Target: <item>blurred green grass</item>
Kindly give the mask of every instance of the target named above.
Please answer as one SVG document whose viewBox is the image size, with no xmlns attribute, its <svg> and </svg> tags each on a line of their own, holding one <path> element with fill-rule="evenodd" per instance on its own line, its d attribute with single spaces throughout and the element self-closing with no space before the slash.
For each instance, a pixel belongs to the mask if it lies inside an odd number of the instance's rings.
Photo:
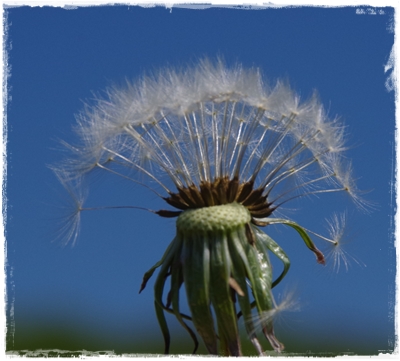
<svg viewBox="0 0 400 361">
<path fill-rule="evenodd" d="M 33 326 L 28 324 L 20 324 L 15 327 L 15 333 L 9 326 L 7 337 L 6 350 L 8 354 L 24 356 L 32 356 L 77 357 L 86 353 L 81 350 L 89 352 L 102 352 L 106 355 L 108 351 L 116 355 L 131 354 L 163 354 L 164 345 L 160 330 L 144 330 L 140 335 L 130 334 L 112 334 L 110 330 L 97 329 L 95 330 L 86 328 L 82 325 L 62 324 L 43 322 L 42 325 Z M 377 355 L 381 352 L 391 353 L 394 348 L 378 349 L 374 343 L 367 340 L 350 339 L 340 334 L 334 339 L 325 339 L 321 336 L 286 332 L 278 332 L 279 339 L 285 344 L 285 351 L 281 356 L 315 356 L 332 357 L 340 355 Z M 190 354 L 193 349 L 193 343 L 183 330 L 173 327 L 171 331 L 171 346 L 170 353 L 177 355 Z M 247 356 L 256 356 L 253 346 L 246 335 L 242 332 L 242 344 L 243 354 Z M 207 351 L 199 338 L 199 348 L 196 355 L 207 355 Z M 278 356 L 275 352 L 271 351 L 266 341 L 262 340 L 263 348 L 272 356 Z M 54 350 L 50 352 L 41 353 L 37 350 Z"/>
</svg>

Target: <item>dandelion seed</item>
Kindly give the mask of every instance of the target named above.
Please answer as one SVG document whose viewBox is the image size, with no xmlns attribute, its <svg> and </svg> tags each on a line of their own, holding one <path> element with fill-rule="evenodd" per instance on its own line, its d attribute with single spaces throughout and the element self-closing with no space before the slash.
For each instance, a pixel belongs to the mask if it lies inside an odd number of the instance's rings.
<svg viewBox="0 0 400 361">
<path fill-rule="evenodd" d="M 59 228 L 57 234 L 57 239 L 61 240 L 64 245 L 70 242 L 74 245 L 79 235 L 80 230 L 81 216 L 80 212 L 81 212 L 85 199 L 85 196 L 81 187 L 80 180 L 75 178 L 72 182 L 65 173 L 58 169 L 53 169 L 56 175 L 60 182 L 64 187 L 67 191 L 70 197 L 69 198 L 68 214 L 62 221 L 59 225 Z"/>
<path fill-rule="evenodd" d="M 274 302 L 274 308 L 260 314 L 258 313 L 254 314 L 252 319 L 247 322 L 253 322 L 256 330 L 262 328 L 262 324 L 266 321 L 270 322 L 272 321 L 276 322 L 280 318 L 282 317 L 284 313 L 289 312 L 295 312 L 300 311 L 301 307 L 297 296 L 294 290 L 289 290 L 291 291 L 286 291 L 281 295 L 279 303 Z"/>
<path fill-rule="evenodd" d="M 284 224 L 296 231 L 321 264 L 325 262 L 323 254 L 316 247 L 305 229 L 293 221 L 274 217 L 281 207 L 292 200 L 315 194 L 347 191 L 360 204 L 349 172 L 343 170 L 344 131 L 337 119 L 329 120 L 316 96 L 304 103 L 285 83 L 278 82 L 275 87 L 267 88 L 258 69 L 245 69 L 238 65 L 230 69 L 221 61 L 203 60 L 195 67 L 179 71 L 167 69 L 152 77 L 143 77 L 141 81 L 124 89 L 109 89 L 105 99 L 100 99 L 94 106 L 87 106 L 78 118 L 77 132 L 82 143 L 70 148 L 74 154 L 61 168 L 71 182 L 97 169 L 140 184 L 150 189 L 168 204 L 169 208 L 153 212 L 164 217 L 176 217 L 176 235 L 161 259 L 144 275 L 141 292 L 154 272 L 159 269 L 155 285 L 155 310 L 165 341 L 165 353 L 169 352 L 170 334 L 164 313 L 172 313 L 193 339 L 196 351 L 198 343 L 196 335 L 189 325 L 190 320 L 210 354 L 238 356 L 242 354 L 237 319 L 243 315 L 247 332 L 258 354 L 264 354 L 255 329 L 259 327 L 276 352 L 284 350 L 274 333 L 272 314 L 278 310 L 271 289 L 281 282 L 291 266 L 289 259 L 279 245 L 259 228 L 273 224 Z M 186 290 L 191 316 L 181 314 L 179 306 L 179 292 L 182 285 Z M 273 277 L 270 254 L 282 261 L 284 269 L 280 275 Z M 78 222 L 73 223 L 69 237 L 76 239 Z M 257 326 L 254 321 L 253 307 L 257 315 Z M 170 279 L 170 291 L 164 291 Z"/>
<path fill-rule="evenodd" d="M 326 252 L 326 258 L 332 262 L 332 267 L 335 272 L 338 272 L 343 265 L 347 273 L 350 266 L 351 262 L 353 262 L 361 266 L 365 266 L 362 262 L 358 260 L 350 254 L 343 248 L 350 240 L 345 236 L 349 234 L 346 228 L 347 224 L 346 225 L 347 217 L 345 212 L 341 214 L 334 214 L 330 220 L 327 220 L 328 224 L 328 231 L 331 239 L 329 243 L 329 247 Z"/>
</svg>

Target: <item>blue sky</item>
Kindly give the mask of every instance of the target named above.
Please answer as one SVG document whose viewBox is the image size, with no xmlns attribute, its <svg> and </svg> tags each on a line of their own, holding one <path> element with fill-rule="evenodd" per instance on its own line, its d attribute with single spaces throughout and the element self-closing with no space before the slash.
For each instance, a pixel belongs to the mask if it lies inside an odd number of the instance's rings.
<svg viewBox="0 0 400 361">
<path fill-rule="evenodd" d="M 194 62 L 201 57 L 223 56 L 229 65 L 239 60 L 244 66 L 258 66 L 272 83 L 280 78 L 288 79 L 292 87 L 306 99 L 316 88 L 331 117 L 340 115 L 347 127 L 349 150 L 360 189 L 372 190 L 365 198 L 377 204 L 376 210 L 366 215 L 345 199 L 329 196 L 304 201 L 291 217 L 308 228 L 323 232 L 326 218 L 335 212 L 348 211 L 351 241 L 345 249 L 365 266 L 353 262 L 348 272 L 343 269 L 336 275 L 328 266 L 320 267 L 301 242 L 288 230 L 274 229 L 275 239 L 282 245 L 293 264 L 288 275 L 275 291 L 276 296 L 294 288 L 302 310 L 288 313 L 277 327 L 277 333 L 289 352 L 346 352 L 376 354 L 380 350 L 393 350 L 394 330 L 395 253 L 393 231 L 394 202 L 393 193 L 395 111 L 393 94 L 385 86 L 389 73 L 384 72 L 393 43 L 393 8 L 384 8 L 358 15 L 356 8 L 294 8 L 247 10 L 215 8 L 203 10 L 115 6 L 71 9 L 22 7 L 7 9 L 8 35 L 7 43 L 11 76 L 8 84 L 7 129 L 7 213 L 6 234 L 7 246 L 9 350 L 48 348 L 99 350 L 113 350 L 118 353 L 163 352 L 163 342 L 153 307 L 152 280 L 142 294 L 138 294 L 143 274 L 159 259 L 174 235 L 174 220 L 161 218 L 139 210 L 114 210 L 87 212 L 82 216 L 82 231 L 75 247 L 63 246 L 53 239 L 68 196 L 48 166 L 61 161 L 65 155 L 58 140 L 74 141 L 74 115 L 82 109 L 83 103 L 108 86 L 136 79 L 144 72 L 155 70 L 166 65 L 179 66 Z M 100 177 L 93 183 L 89 205 L 131 204 L 157 209 L 166 206 L 151 193 L 114 178 Z M 172 352 L 192 352 L 191 340 L 171 317 Z"/>
</svg>

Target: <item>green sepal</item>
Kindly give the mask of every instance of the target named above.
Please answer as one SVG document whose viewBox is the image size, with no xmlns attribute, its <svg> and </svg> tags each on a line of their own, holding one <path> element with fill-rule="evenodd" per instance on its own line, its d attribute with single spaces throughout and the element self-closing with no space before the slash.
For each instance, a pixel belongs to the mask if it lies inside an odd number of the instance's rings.
<svg viewBox="0 0 400 361">
<path fill-rule="evenodd" d="M 210 276 L 209 272 L 210 266 L 210 252 L 207 240 L 194 236 L 189 239 L 183 239 L 182 260 L 183 276 L 188 302 L 192 315 L 192 319 L 197 331 L 202 338 L 209 353 L 216 355 L 218 354 L 217 337 L 214 327 L 214 323 L 210 307 L 209 289 L 210 285 Z"/>
<path fill-rule="evenodd" d="M 183 321 L 183 316 L 180 312 L 179 305 L 179 292 L 181 287 L 183 283 L 183 279 L 182 268 L 180 264 L 180 253 L 175 258 L 172 264 L 171 271 L 171 288 L 172 296 L 171 300 L 173 312 L 179 322 L 185 329 L 191 337 L 194 343 L 194 349 L 192 353 L 195 354 L 197 350 L 199 344 L 196 336 L 192 329 Z"/>
<path fill-rule="evenodd" d="M 263 314 L 267 313 L 274 308 L 274 302 L 271 289 L 272 287 L 272 270 L 268 255 L 264 250 L 260 251 L 251 245 L 247 240 L 244 229 L 240 230 L 243 234 L 233 238 L 235 245 L 238 250 L 246 269 L 259 315 L 261 324 L 264 334 L 268 339 L 275 351 L 280 352 L 283 348 L 283 346 L 276 338 L 273 331 L 273 324 L 271 318 L 264 318 Z"/>
<path fill-rule="evenodd" d="M 289 226 L 296 230 L 303 240 L 306 245 L 311 251 L 315 253 L 317 258 L 317 262 L 321 264 L 325 264 L 325 259 L 323 253 L 317 249 L 313 242 L 304 228 L 292 221 L 282 219 L 266 218 L 265 221 L 269 224 L 276 224 L 276 223 L 288 225 Z"/>
<path fill-rule="evenodd" d="M 170 265 L 167 263 L 163 263 L 162 267 L 156 280 L 154 288 L 155 298 L 155 306 L 157 319 L 161 329 L 164 339 L 165 346 L 164 353 L 167 354 L 169 353 L 170 341 L 170 335 L 167 323 L 165 318 L 164 311 L 165 307 L 163 303 L 162 298 L 165 283 Z"/>
<path fill-rule="evenodd" d="M 163 335 L 165 348 L 164 346 L 164 354 L 169 354 L 170 340 L 170 335 L 167 323 L 165 317 L 163 309 L 156 300 L 155 303 L 155 307 L 157 319 Z"/>
<path fill-rule="evenodd" d="M 241 310 L 237 317 L 243 315 L 245 328 L 248 336 L 253 344 L 259 355 L 263 355 L 263 350 L 260 344 L 256 335 L 256 331 L 253 320 L 252 308 L 252 304 L 250 302 L 248 289 L 246 279 L 246 269 L 240 256 L 235 246 L 230 241 L 229 245 L 232 262 L 234 266 L 232 269 L 232 273 L 233 277 L 236 281 L 240 287 L 244 294 L 243 296 L 237 294 L 237 297 L 239 304 Z"/>
<path fill-rule="evenodd" d="M 172 257 L 178 242 L 175 241 L 175 238 L 169 245 L 163 255 L 161 259 L 155 264 L 144 274 L 141 286 L 139 292 L 139 294 L 143 291 L 146 286 L 148 281 L 152 276 L 156 269 L 162 265 L 166 259 L 168 257 Z"/>
<path fill-rule="evenodd" d="M 255 244 L 258 250 L 262 251 L 261 247 L 265 247 L 278 257 L 282 261 L 284 268 L 282 272 L 278 278 L 272 283 L 272 288 L 279 284 L 284 277 L 287 273 L 290 267 L 290 261 L 288 257 L 281 247 L 270 237 L 265 233 L 255 226 L 251 225 L 252 229 L 255 234 L 257 239 Z"/>
<path fill-rule="evenodd" d="M 162 299 L 165 283 L 175 255 L 176 250 L 180 248 L 182 243 L 179 237 L 175 237 L 168 248 L 163 257 L 163 262 L 155 283 L 154 289 L 155 301 L 155 306 L 157 318 L 164 338 L 165 346 L 165 354 L 169 354 L 170 340 L 170 335 L 167 323 L 165 317 L 164 312 L 165 306 Z M 154 272 L 155 268 L 154 269 L 152 272 Z"/>
<path fill-rule="evenodd" d="M 232 299 L 232 295 L 228 280 L 231 276 L 231 261 L 229 257 L 227 233 L 222 231 L 213 233 L 210 242 L 210 264 L 211 266 L 210 273 L 212 281 L 210 284 L 210 294 L 213 307 L 216 316 L 218 327 L 218 331 L 222 354 L 226 356 L 240 356 L 241 353 L 236 313 Z"/>
</svg>

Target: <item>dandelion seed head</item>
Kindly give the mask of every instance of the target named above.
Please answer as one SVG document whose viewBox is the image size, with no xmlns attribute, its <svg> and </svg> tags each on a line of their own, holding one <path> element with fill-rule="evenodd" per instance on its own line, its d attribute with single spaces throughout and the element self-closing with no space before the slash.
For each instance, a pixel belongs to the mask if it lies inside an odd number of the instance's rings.
<svg viewBox="0 0 400 361">
<path fill-rule="evenodd" d="M 158 122 L 160 129 L 168 117 L 169 124 L 175 133 L 179 128 L 179 134 L 174 134 L 175 138 L 168 137 L 167 129 L 155 131 L 151 142 L 159 142 L 167 147 L 167 139 L 171 148 L 180 149 L 185 134 L 193 140 L 206 137 L 217 139 L 223 144 L 222 139 L 227 140 L 227 135 L 238 143 L 227 144 L 227 152 L 239 147 L 247 147 L 249 143 L 244 135 L 244 129 L 240 129 L 240 124 L 256 122 L 269 125 L 268 133 L 281 133 L 290 128 L 295 132 L 300 128 L 309 128 L 316 109 L 322 109 L 321 105 L 314 100 L 309 104 L 299 106 L 301 100 L 281 81 L 272 89 L 265 87 L 259 69 L 244 69 L 239 65 L 230 69 L 226 68 L 222 61 L 213 64 L 208 60 L 203 60 L 197 68 L 179 71 L 165 70 L 151 77 L 145 77 L 135 85 L 130 84 L 124 89 L 111 89 L 107 92 L 108 100 L 101 100 L 93 107 L 87 106 L 78 121 L 78 132 L 84 145 L 81 156 L 90 159 L 89 164 L 95 163 L 93 159 L 99 161 L 104 157 L 105 148 L 113 147 L 120 152 L 126 136 L 131 136 L 136 142 L 140 139 L 144 145 L 150 141 L 144 138 Z M 228 115 L 221 109 L 227 103 L 231 106 L 240 103 L 243 112 L 229 109 L 232 120 L 224 118 Z M 216 108 L 213 112 L 217 126 L 213 126 L 207 119 L 199 119 L 202 115 L 206 117 L 213 103 Z M 170 155 L 162 156 L 153 154 L 153 161 L 165 163 Z M 197 125 L 204 128 L 190 127 L 183 117 L 194 123 L 193 114 L 198 116 Z M 262 116 L 256 118 L 251 112 L 252 107 L 264 110 Z M 315 152 L 320 142 L 314 141 L 307 144 L 310 151 Z M 291 115 L 296 113 L 299 118 L 296 122 L 292 122 Z M 223 118 L 230 127 L 223 129 Z M 209 151 L 214 152 L 215 148 L 210 146 Z"/>
<path fill-rule="evenodd" d="M 237 325 L 236 304 L 245 318 L 246 330 L 259 354 L 263 351 L 255 334 L 255 324 L 261 326 L 263 334 L 278 353 L 284 348 L 274 335 L 273 320 L 277 314 L 293 304 L 288 298 L 277 306 L 271 291 L 285 276 L 291 263 L 279 245 L 258 228 L 276 223 L 288 225 L 298 233 L 306 245 L 317 257 L 319 263 L 324 263 L 324 256 L 315 246 L 305 229 L 292 221 L 274 218 L 288 203 L 295 199 L 332 192 L 348 192 L 357 205 L 363 205 L 350 170 L 350 165 L 344 166 L 345 135 L 343 127 L 337 118 L 330 120 L 316 94 L 305 101 L 291 89 L 287 82 L 279 81 L 273 86 L 268 85 L 258 68 L 247 69 L 239 64 L 229 67 L 221 60 L 214 62 L 204 58 L 195 66 L 180 69 L 166 68 L 120 88 L 111 87 L 78 115 L 76 129 L 80 142 L 68 148 L 73 152 L 71 158 L 59 166 L 57 170 L 67 188 L 96 169 L 142 185 L 152 191 L 172 208 L 152 212 L 164 217 L 177 217 L 176 236 L 160 261 L 144 275 L 141 292 L 156 268 L 161 267 L 155 285 L 155 306 L 166 344 L 166 354 L 169 349 L 169 333 L 163 312 L 173 313 L 198 345 L 196 336 L 186 322 L 189 317 L 179 312 L 179 289 L 184 283 L 192 317 L 192 321 L 210 353 L 217 354 L 219 341 L 224 354 L 237 356 L 241 354 Z M 78 197 L 79 201 L 65 234 L 66 238 L 76 239 L 80 220 L 83 200 Z M 281 275 L 274 279 L 269 254 L 274 254 L 285 265 Z M 346 254 L 341 249 L 332 253 L 335 265 L 348 265 Z M 331 229 L 334 247 L 338 247 L 340 235 L 335 219 Z M 171 288 L 164 303 L 164 289 L 167 277 L 171 277 Z M 257 318 L 251 318 L 251 294 L 257 309 Z M 216 332 L 210 304 L 221 329 Z"/>
</svg>

